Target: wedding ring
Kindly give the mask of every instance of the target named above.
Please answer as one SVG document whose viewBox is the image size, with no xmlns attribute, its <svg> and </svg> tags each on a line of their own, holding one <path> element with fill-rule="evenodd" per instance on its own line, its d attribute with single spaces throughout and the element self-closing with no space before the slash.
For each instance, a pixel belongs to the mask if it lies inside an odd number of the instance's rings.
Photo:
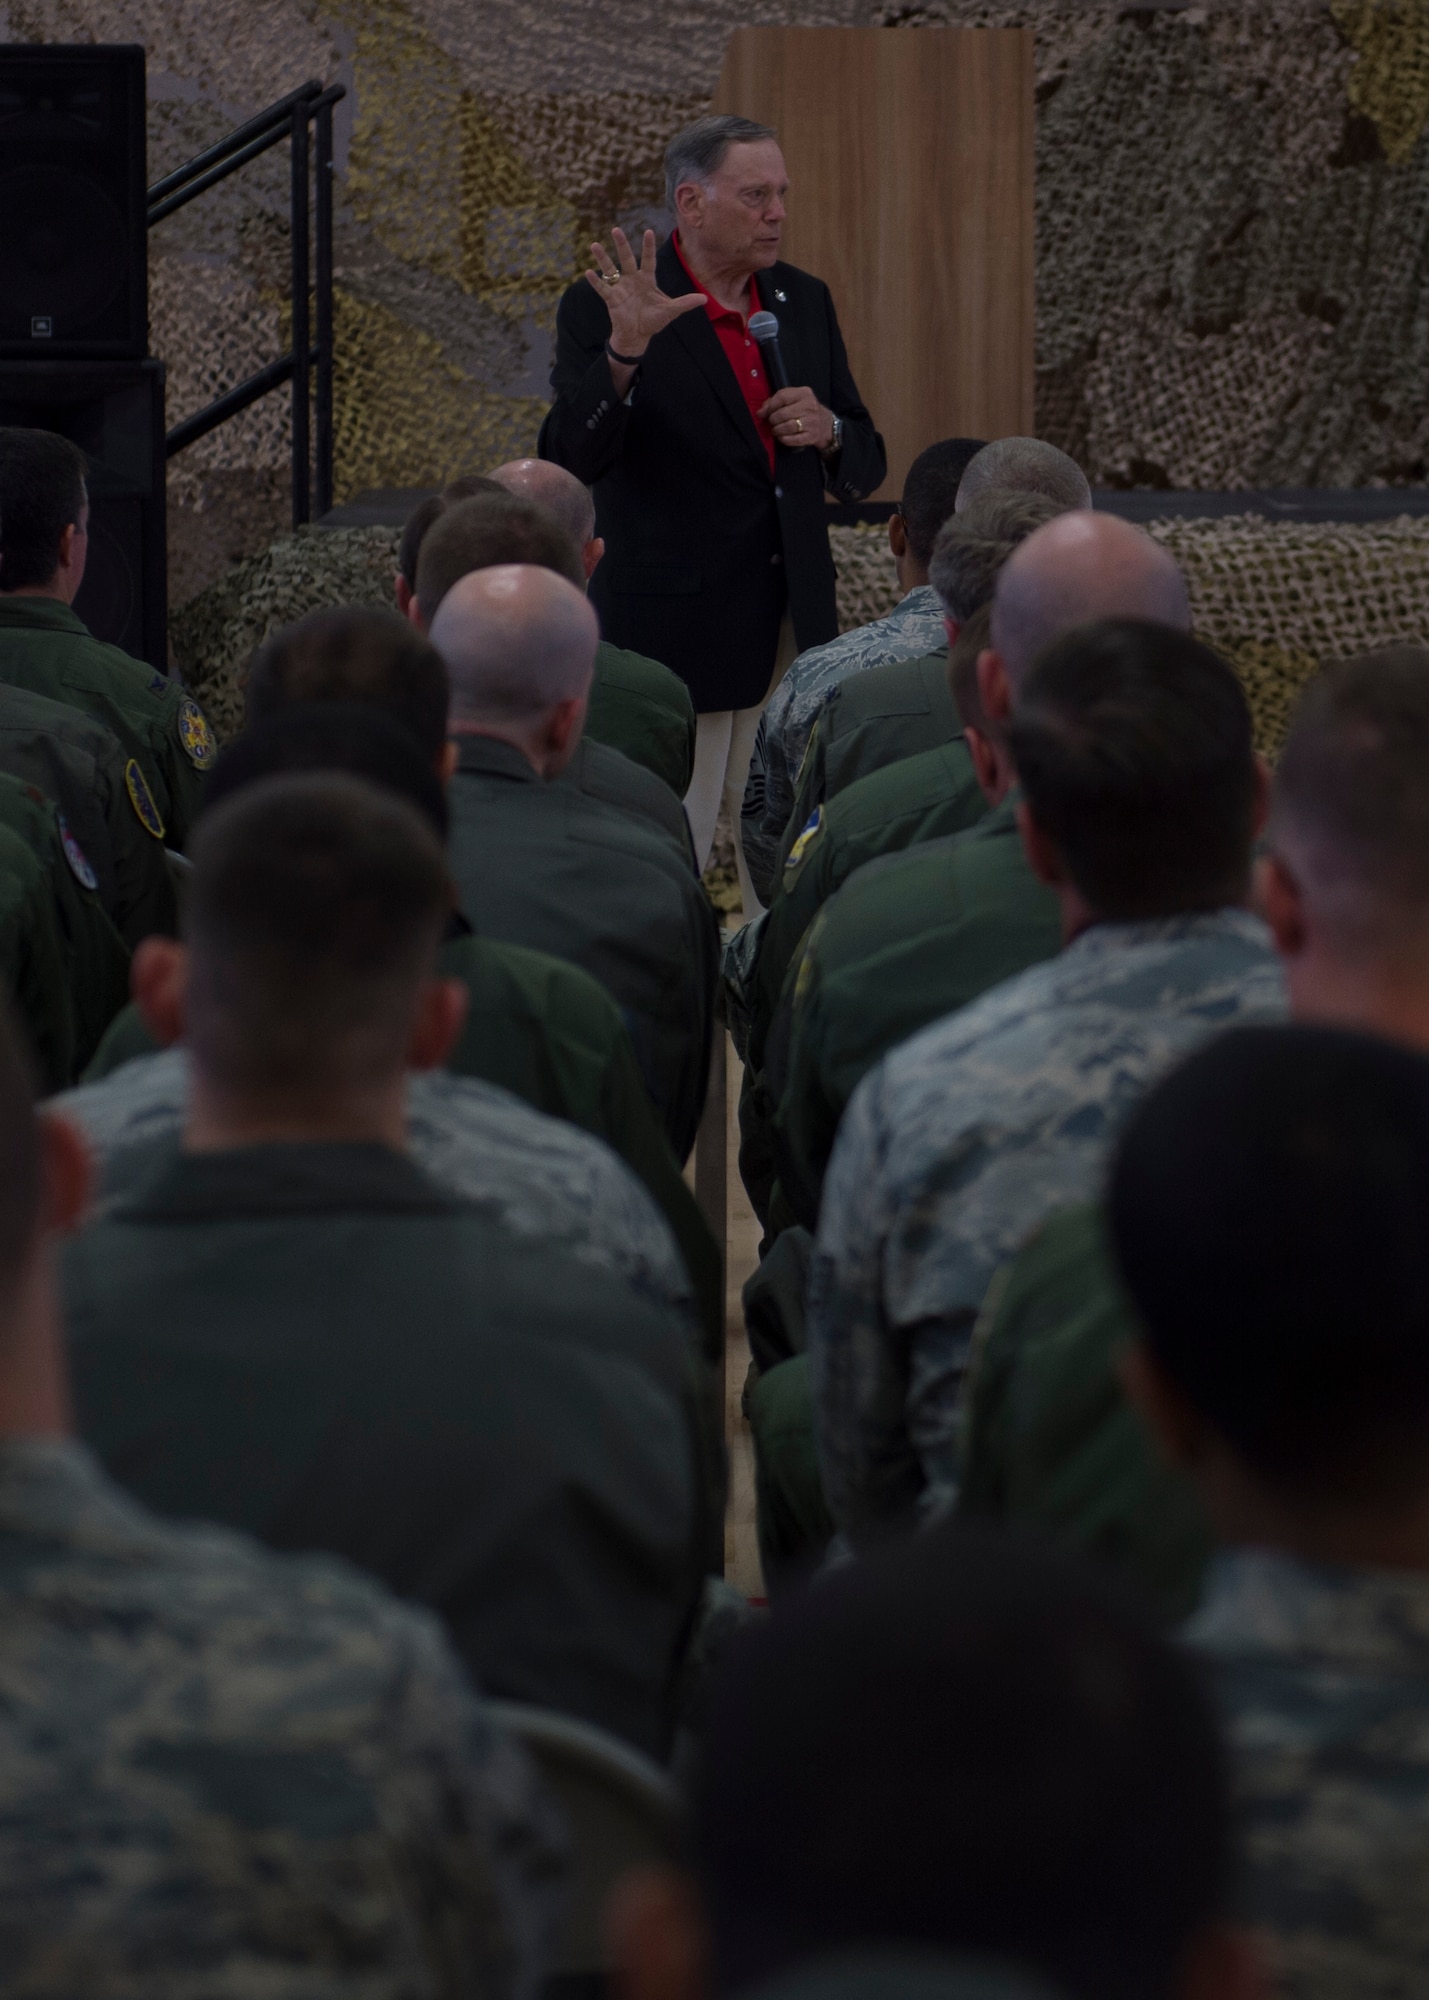
<svg viewBox="0 0 1429 2000">
<path fill-rule="evenodd" d="M 799 434 L 803 433 L 804 427 L 801 420 L 795 419 L 796 430 Z"/>
<path fill-rule="evenodd" d="M 619 283 L 622 275 L 621 273 L 607 274 L 609 273 L 601 273 L 601 281 L 608 286 L 613 286 Z"/>
</svg>

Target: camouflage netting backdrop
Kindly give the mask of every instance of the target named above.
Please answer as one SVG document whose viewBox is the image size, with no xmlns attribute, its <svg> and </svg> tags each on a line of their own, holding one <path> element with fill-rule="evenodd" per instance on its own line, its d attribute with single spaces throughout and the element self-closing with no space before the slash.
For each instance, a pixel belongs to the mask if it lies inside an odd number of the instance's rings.
<svg viewBox="0 0 1429 2000">
<path fill-rule="evenodd" d="M 730 29 L 740 24 L 1030 25 L 1037 35 L 1037 425 L 1104 484 L 1221 487 L 1422 481 L 1429 447 L 1429 139 L 1429 0 L 1231 0 L 1203 6 L 1115 0 L 932 0 L 910 6 L 859 0 L 463 0 L 0 0 L 0 35 L 12 40 L 134 39 L 149 48 L 151 178 L 156 178 L 309 76 L 348 84 L 337 127 L 337 494 L 423 483 L 530 448 L 544 406 L 554 306 L 595 229 L 660 219 L 660 156 L 669 134 L 708 104 Z M 1193 574 L 1203 628 L 1230 648 L 1251 679 L 1271 736 L 1287 690 L 1316 654 L 1429 627 L 1426 543 L 1419 528 L 1302 529 L 1238 522 L 1165 528 Z M 233 560 L 257 555 L 286 526 L 287 402 L 279 393 L 179 456 L 169 471 L 175 655 L 228 716 L 238 632 L 258 637 L 272 608 L 315 587 L 316 544 L 307 536 L 260 561 L 241 606 Z M 152 347 L 168 363 L 171 422 L 282 350 L 288 227 L 286 149 L 280 147 L 152 232 Z M 838 535 L 846 618 L 877 607 L 889 585 L 875 537 Z M 378 592 L 386 557 L 364 542 L 327 553 L 352 589 L 359 574 Z"/>
</svg>

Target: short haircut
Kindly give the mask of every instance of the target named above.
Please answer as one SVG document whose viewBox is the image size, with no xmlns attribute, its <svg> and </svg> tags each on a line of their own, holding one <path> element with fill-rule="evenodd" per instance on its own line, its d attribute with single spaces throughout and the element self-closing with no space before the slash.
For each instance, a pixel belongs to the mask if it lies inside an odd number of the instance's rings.
<svg viewBox="0 0 1429 2000">
<path fill-rule="evenodd" d="M 9 1306 L 24 1278 L 40 1224 L 43 1178 L 42 1152 L 31 1078 L 20 1035 L 8 1004 L 0 1000 L 0 1311 Z M 4 1329 L 0 1326 L 0 1352 L 4 1344 Z"/>
<path fill-rule="evenodd" d="M 354 777 L 325 773 L 267 777 L 247 786 L 199 818 L 192 836 L 182 929 L 190 951 L 186 1035 L 202 1073 L 228 1091 L 271 1100 L 381 1084 L 402 1072 L 420 982 L 434 971 L 438 942 L 452 909 L 452 888 L 441 846 L 430 826 L 404 801 Z"/>
<path fill-rule="evenodd" d="M 777 134 L 773 128 L 734 114 L 710 114 L 699 119 L 679 132 L 668 144 L 665 154 L 666 206 L 673 212 L 676 207 L 676 193 L 679 186 L 688 182 L 704 183 L 719 170 L 731 145 L 777 139 Z"/>
<path fill-rule="evenodd" d="M 450 690 L 446 666 L 431 642 L 393 611 L 370 607 L 316 610 L 274 634 L 253 654 L 245 682 L 245 714 L 254 723 L 290 704 L 330 701 L 361 702 L 379 710 L 408 732 L 427 758 L 435 761 L 447 737 Z"/>
<path fill-rule="evenodd" d="M 61 538 L 67 526 L 78 524 L 86 504 L 87 461 L 82 451 L 67 439 L 49 431 L 28 428 L 0 427 L 0 593 L 45 586 L 53 579 L 58 565 Z"/>
<path fill-rule="evenodd" d="M 1421 1052 L 1339 1028 L 1286 1025 L 1235 1029 L 1199 1051 L 1148 1095 L 1129 1122 L 1114 1160 L 1108 1206 L 1115 1254 L 1152 1355 L 1197 1411 L 1261 1480 L 1289 1495 L 1356 1502 L 1421 1495 L 1429 1480 L 1429 1060 Z"/>
<path fill-rule="evenodd" d="M 460 500 L 504 491 L 497 482 L 485 476 L 472 474 L 455 477 L 439 492 L 420 502 L 405 524 L 398 548 L 398 568 L 409 589 L 415 592 L 418 558 L 422 542 L 433 523 Z"/>
<path fill-rule="evenodd" d="M 1270 841 L 1293 847 L 1310 892 L 1320 891 L 1321 913 L 1335 929 L 1389 943 L 1421 928 L 1429 913 L 1429 649 L 1403 643 L 1327 666 L 1302 692 L 1274 778 Z"/>
<path fill-rule="evenodd" d="M 410 734 L 377 708 L 363 703 L 324 700 L 292 703 L 248 724 L 220 753 L 205 785 L 200 815 L 214 809 L 232 794 L 266 777 L 306 772 L 339 772 L 360 778 L 403 799 L 423 816 L 444 844 L 450 827 L 446 793 L 432 762 L 417 745 Z"/>
<path fill-rule="evenodd" d="M 1139 621 L 1114 620 L 1076 630 L 1054 644 L 1034 666 L 1009 723 L 1008 740 L 1028 806 L 1039 827 L 1056 846 L 1079 893 L 1102 918 L 1128 920 L 1224 906 L 1245 896 L 1254 828 L 1256 773 L 1250 713 L 1233 668 L 1203 644 L 1171 628 Z"/>
<path fill-rule="evenodd" d="M 955 437 L 932 444 L 919 453 L 907 470 L 898 511 L 904 522 L 910 552 L 920 565 L 927 566 L 939 531 L 955 510 L 959 485 L 969 462 L 983 447 L 983 440 Z"/>
<path fill-rule="evenodd" d="M 1058 502 L 1063 510 L 1090 508 L 1092 504 L 1091 490 L 1085 474 L 1072 458 L 1056 447 L 1037 438 L 1012 436 L 990 442 L 970 463 L 962 479 L 957 502 L 960 511 L 986 492 L 1009 489 L 1040 493 Z"/>
<path fill-rule="evenodd" d="M 580 548 L 545 508 L 502 491 L 496 496 L 481 496 L 458 503 L 435 522 L 423 541 L 417 564 L 417 599 L 421 616 L 429 627 L 448 590 L 462 577 L 480 569 L 510 564 L 532 565 L 550 569 L 584 592 L 586 581 Z"/>
<path fill-rule="evenodd" d="M 1229 1836 L 1226 1786 L 1213 1715 L 1192 1662 L 1155 1633 L 1100 1574 L 1022 1538 L 946 1523 L 905 1546 L 828 1576 L 738 1645 L 715 1688 L 693 1833 L 712 1922 L 717 1992 L 734 1992 L 812 1959 L 897 1946 L 1006 1957 L 1042 1974 L 1075 2000 L 1140 2000 L 1170 1995 L 1186 1948 L 1219 1913 Z"/>
<path fill-rule="evenodd" d="M 955 708 L 964 727 L 973 727 L 987 738 L 996 734 L 983 707 L 977 673 L 977 660 L 990 643 L 991 606 L 989 602 L 979 607 L 961 626 L 949 653 L 948 680 Z"/>
<path fill-rule="evenodd" d="M 993 598 L 998 574 L 1015 549 L 1043 524 L 1069 509 L 1044 495 L 1014 490 L 989 492 L 946 519 L 935 539 L 928 574 L 948 616 L 960 622 Z"/>
</svg>

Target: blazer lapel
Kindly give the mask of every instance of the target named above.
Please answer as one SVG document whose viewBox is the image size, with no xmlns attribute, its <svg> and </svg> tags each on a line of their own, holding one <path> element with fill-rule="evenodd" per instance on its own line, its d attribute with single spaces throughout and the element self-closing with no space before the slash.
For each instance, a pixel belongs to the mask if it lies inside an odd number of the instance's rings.
<svg viewBox="0 0 1429 2000">
<path fill-rule="evenodd" d="M 688 312 L 672 322 L 669 330 L 706 377 L 720 403 L 745 443 L 757 456 L 764 469 L 768 470 L 768 454 L 706 312 Z M 696 290 L 674 248 L 672 240 L 667 240 L 657 258 L 656 274 L 661 290 L 672 298 Z"/>
</svg>

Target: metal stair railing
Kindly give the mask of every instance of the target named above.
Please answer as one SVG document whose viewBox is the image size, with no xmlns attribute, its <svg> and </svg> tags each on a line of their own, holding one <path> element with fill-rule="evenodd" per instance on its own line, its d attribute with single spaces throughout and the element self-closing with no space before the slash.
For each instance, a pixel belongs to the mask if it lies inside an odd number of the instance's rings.
<svg viewBox="0 0 1429 2000">
<path fill-rule="evenodd" d="M 172 457 L 284 383 L 292 383 L 292 519 L 294 528 L 331 510 L 333 487 L 333 108 L 346 94 L 345 86 L 309 81 L 149 188 L 147 221 L 151 228 L 266 151 L 287 139 L 291 147 L 290 350 L 167 431 L 166 456 Z M 309 126 L 317 128 L 311 146 Z"/>
</svg>

